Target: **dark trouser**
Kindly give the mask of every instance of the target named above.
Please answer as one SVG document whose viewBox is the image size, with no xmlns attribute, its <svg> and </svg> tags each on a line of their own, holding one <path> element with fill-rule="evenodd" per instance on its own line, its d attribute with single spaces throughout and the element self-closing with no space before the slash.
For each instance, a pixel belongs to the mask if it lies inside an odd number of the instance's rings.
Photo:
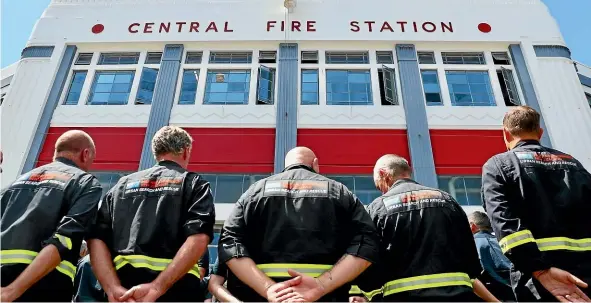
<svg viewBox="0 0 591 303">
<path fill-rule="evenodd" d="M 200 290 L 201 284 L 198 278 L 190 274 L 187 274 L 178 281 L 162 296 L 156 301 L 161 302 L 203 302 L 204 298 L 202 298 L 204 292 Z M 160 272 L 142 268 L 135 268 L 129 265 L 125 265 L 117 271 L 118 277 L 120 278 L 122 286 L 128 289 L 134 286 L 151 282 L 156 279 L 156 278 Z"/>
<path fill-rule="evenodd" d="M 55 270 L 54 270 L 36 283 L 23 294 L 23 295 L 14 301 L 18 302 L 70 302 L 72 297 L 73 286 L 71 278 Z M 8 265 L 2 265 L 0 270 L 1 274 L 1 283 L 2 287 L 7 286 L 14 281 L 27 266 L 27 264 L 12 264 Z"/>
</svg>

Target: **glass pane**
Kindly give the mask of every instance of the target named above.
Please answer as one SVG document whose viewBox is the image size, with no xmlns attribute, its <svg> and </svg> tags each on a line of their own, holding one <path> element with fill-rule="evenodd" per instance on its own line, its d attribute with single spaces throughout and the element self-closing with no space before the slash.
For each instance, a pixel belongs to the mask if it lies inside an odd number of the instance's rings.
<svg viewBox="0 0 591 303">
<path fill-rule="evenodd" d="M 434 83 L 436 84 L 424 84 L 423 86 L 425 93 L 439 93 L 440 89 L 438 84 Z"/>
<path fill-rule="evenodd" d="M 316 70 L 312 71 L 308 71 L 302 71 L 302 82 L 318 82 L 318 74 Z"/>
<path fill-rule="evenodd" d="M 317 92 L 318 90 L 318 84 L 316 83 L 302 83 L 302 91 L 305 92 Z"/>
<path fill-rule="evenodd" d="M 98 104 L 106 104 L 106 103 L 109 99 L 109 93 L 93 93 L 90 102 L 93 104 L 97 103 Z"/>
<path fill-rule="evenodd" d="M 347 84 L 348 83 L 333 83 L 335 82 L 331 83 L 327 90 L 332 93 L 345 93 L 349 92 L 349 88 Z"/>
<path fill-rule="evenodd" d="M 123 93 L 129 92 L 131 88 L 131 83 L 127 83 L 125 84 L 113 84 L 112 88 L 111 89 L 112 92 Z"/>
<path fill-rule="evenodd" d="M 427 93 L 425 94 L 428 105 L 432 105 L 436 103 L 438 103 L 436 104 L 442 103 L 441 96 L 439 93 Z"/>
<path fill-rule="evenodd" d="M 350 72 L 348 76 L 349 83 L 350 82 L 368 82 L 369 80 L 369 72 Z"/>
<path fill-rule="evenodd" d="M 247 82 L 248 76 L 248 74 L 244 72 L 231 72 L 233 73 L 229 73 L 228 82 Z"/>
<path fill-rule="evenodd" d="M 97 74 L 97 83 L 113 83 L 115 78 L 115 76 L 114 74 L 98 73 Z"/>
<path fill-rule="evenodd" d="M 107 84 L 96 84 L 95 87 L 94 92 L 100 93 L 105 92 L 110 92 L 112 89 L 113 84 L 109 84 L 111 83 Z"/>
<path fill-rule="evenodd" d="M 122 104 L 127 103 L 128 98 L 129 94 L 127 93 L 113 93 L 110 95 L 109 102 L 111 104 Z"/>
<path fill-rule="evenodd" d="M 352 92 L 357 93 L 362 92 L 364 93 L 368 91 L 369 89 L 369 85 L 364 83 L 350 83 L 349 86 L 349 91 Z"/>
<path fill-rule="evenodd" d="M 424 83 L 429 83 L 436 84 L 438 83 L 437 74 L 433 72 L 423 72 L 422 74 L 422 78 Z"/>
<path fill-rule="evenodd" d="M 228 83 L 228 91 L 233 92 L 243 92 L 247 90 L 247 83 L 239 82 L 230 82 L 232 83 Z"/>
<path fill-rule="evenodd" d="M 470 87 L 471 92 L 474 93 L 488 93 L 488 89 L 487 85 L 483 84 L 471 84 Z"/>
<path fill-rule="evenodd" d="M 80 93 L 74 92 L 70 92 L 67 97 L 66 102 L 67 100 L 67 104 L 72 104 L 73 101 L 73 104 L 76 104 L 79 99 L 80 95 Z"/>
<path fill-rule="evenodd" d="M 326 72 L 327 76 L 327 82 L 346 82 L 347 80 L 347 71 L 334 70 L 330 70 Z"/>
<path fill-rule="evenodd" d="M 209 91 L 212 92 L 227 92 L 228 90 L 228 84 L 226 83 L 211 83 L 209 86 Z"/>
<path fill-rule="evenodd" d="M 238 200 L 242 193 L 243 175 L 219 175 L 217 181 L 217 186 L 220 190 L 216 192 L 215 203 L 234 203 Z"/>
<path fill-rule="evenodd" d="M 369 96 L 367 94 L 353 93 L 351 95 L 351 101 L 367 101 L 369 100 Z"/>
<path fill-rule="evenodd" d="M 133 76 L 132 73 L 118 73 L 115 77 L 115 83 L 131 83 L 132 81 Z"/>
<path fill-rule="evenodd" d="M 333 93 L 332 96 L 332 101 L 338 102 L 349 101 L 350 99 L 349 94 L 345 93 Z"/>
<path fill-rule="evenodd" d="M 448 83 L 466 83 L 467 81 L 465 74 L 461 73 L 448 73 L 447 75 L 447 79 Z"/>
<path fill-rule="evenodd" d="M 307 104 L 309 105 L 314 104 L 318 104 L 318 94 L 316 93 L 302 93 L 302 104 Z"/>
<path fill-rule="evenodd" d="M 230 93 L 226 94 L 227 101 L 232 102 L 243 102 L 244 100 L 244 94 L 242 93 Z"/>
<path fill-rule="evenodd" d="M 468 81 L 471 83 L 486 83 L 486 81 L 488 78 L 488 74 L 485 72 L 466 72 Z"/>
<path fill-rule="evenodd" d="M 450 91 L 457 94 L 458 93 L 470 93 L 470 86 L 466 84 L 452 84 L 450 87 Z"/>
</svg>

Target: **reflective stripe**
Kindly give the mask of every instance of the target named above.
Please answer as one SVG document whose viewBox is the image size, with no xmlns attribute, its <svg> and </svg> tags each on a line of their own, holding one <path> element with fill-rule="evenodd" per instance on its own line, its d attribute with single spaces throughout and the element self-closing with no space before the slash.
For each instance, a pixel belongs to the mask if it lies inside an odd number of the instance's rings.
<svg viewBox="0 0 591 303">
<path fill-rule="evenodd" d="M 382 289 L 377 289 L 369 292 L 365 292 L 362 290 L 356 285 L 352 285 L 350 291 L 349 290 L 349 295 L 361 295 L 365 296 L 368 300 L 370 300 L 376 295 L 382 293 Z"/>
<path fill-rule="evenodd" d="M 1 264 L 31 264 L 35 258 L 38 254 L 37 252 L 25 250 L 2 250 L 0 253 L 1 258 L 0 261 Z M 73 281 L 76 271 L 76 267 L 70 262 L 65 260 L 58 264 L 58 265 L 55 269 L 71 278 Z"/>
<path fill-rule="evenodd" d="M 501 248 L 503 253 L 505 253 L 509 250 L 517 246 L 527 243 L 531 242 L 535 242 L 533 235 L 530 230 L 524 230 L 514 233 L 503 238 L 498 242 Z"/>
<path fill-rule="evenodd" d="M 172 261 L 171 259 L 157 258 L 150 257 L 141 255 L 119 255 L 114 258 L 115 269 L 118 270 L 125 265 L 128 264 L 136 268 L 147 268 L 156 271 L 163 271 Z M 199 269 L 198 265 L 196 263 L 189 271 L 188 273 L 200 278 Z"/>
<path fill-rule="evenodd" d="M 386 283 L 383 290 L 385 296 L 406 291 L 429 288 L 453 286 L 465 286 L 472 287 L 472 283 L 468 275 L 464 273 L 444 273 L 440 274 L 426 275 L 394 280 Z"/>
<path fill-rule="evenodd" d="M 574 239 L 563 237 L 554 237 L 550 238 L 544 238 L 536 240 L 536 242 L 540 251 L 561 250 L 586 251 L 591 251 L 591 238 L 579 239 Z"/>
<path fill-rule="evenodd" d="M 70 238 L 59 234 L 55 234 L 53 237 L 58 239 L 62 245 L 63 245 L 69 250 L 73 249 L 72 248 L 72 242 Z"/>
<path fill-rule="evenodd" d="M 332 268 L 332 265 L 306 264 L 299 264 L 277 263 L 271 264 L 260 264 L 256 266 L 269 277 L 291 277 L 288 273 L 288 269 L 292 269 L 312 277 L 317 277 L 326 271 Z"/>
</svg>

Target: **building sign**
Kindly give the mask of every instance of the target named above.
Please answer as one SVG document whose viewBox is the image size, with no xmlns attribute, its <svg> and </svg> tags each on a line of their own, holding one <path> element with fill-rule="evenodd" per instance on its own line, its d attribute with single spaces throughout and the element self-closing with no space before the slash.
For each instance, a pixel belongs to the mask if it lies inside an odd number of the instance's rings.
<svg viewBox="0 0 591 303">
<path fill-rule="evenodd" d="M 331 24 L 331 26 L 342 26 L 347 27 L 349 32 L 356 33 L 378 32 L 405 33 L 410 32 L 419 33 L 454 33 L 453 23 L 450 21 L 425 21 L 383 20 L 352 20 L 345 24 Z M 238 30 L 241 26 L 235 26 L 228 21 L 209 21 L 205 22 L 193 21 L 171 21 L 169 22 L 155 22 L 133 23 L 128 26 L 128 32 L 132 34 L 193 33 L 223 33 L 234 32 L 236 27 Z M 266 22 L 266 32 L 315 32 L 319 31 L 317 21 L 311 20 L 299 21 L 301 20 L 284 21 L 270 20 Z"/>
</svg>

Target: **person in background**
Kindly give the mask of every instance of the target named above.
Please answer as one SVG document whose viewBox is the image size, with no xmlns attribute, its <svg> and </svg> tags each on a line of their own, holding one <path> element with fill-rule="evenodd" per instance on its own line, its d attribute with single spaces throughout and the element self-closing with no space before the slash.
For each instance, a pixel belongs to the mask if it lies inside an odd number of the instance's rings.
<svg viewBox="0 0 591 303">
<path fill-rule="evenodd" d="M 209 278 L 209 282 L 208 289 L 209 287 L 209 292 L 215 300 L 217 302 L 242 302 L 232 295 L 224 285 L 227 277 L 230 273 L 227 267 L 224 263 L 219 264 L 219 257 L 214 264 Z"/>
<path fill-rule="evenodd" d="M 96 277 L 93 272 L 90 262 L 90 255 L 87 254 L 81 258 L 78 264 L 74 281 L 74 293 L 72 299 L 73 302 L 102 302 L 107 300 L 107 297 Z"/>
<path fill-rule="evenodd" d="M 510 281 L 510 270 L 512 266 L 511 262 L 503 254 L 496 238 L 492 233 L 492 227 L 488 216 L 484 213 L 479 211 L 475 211 L 468 216 L 469 223 L 473 234 L 477 250 L 481 264 L 484 269 L 483 273 L 479 276 L 479 280 L 484 283 L 488 290 L 503 302 L 511 301 L 515 301 L 515 297 L 512 291 Z"/>
<path fill-rule="evenodd" d="M 375 227 L 360 201 L 344 185 L 319 174 L 319 163 L 313 151 L 305 147 L 296 147 L 287 153 L 283 172 L 256 182 L 241 196 L 224 225 L 218 245 L 220 263 L 225 263 L 236 277 L 250 288 L 242 291 L 230 287 L 230 292 L 239 299 L 246 301 L 280 300 L 329 301 L 348 302 L 350 283 L 371 264 L 379 261 L 378 241 Z M 276 284 L 274 280 L 282 282 Z"/>
<path fill-rule="evenodd" d="M 406 159 L 389 153 L 378 159 L 373 172 L 375 185 L 384 194 L 371 203 L 368 210 L 381 238 L 382 264 L 382 275 L 378 275 L 382 281 L 383 301 L 389 302 L 398 301 L 450 301 L 455 302 L 464 301 L 473 302 L 479 300 L 478 296 L 487 301 L 494 302 L 498 301 L 477 278 L 481 271 L 480 264 L 466 214 L 458 203 L 448 193 L 421 185 L 411 179 L 411 169 Z"/>
<path fill-rule="evenodd" d="M 187 171 L 193 141 L 190 135 L 180 127 L 166 126 L 156 132 L 152 140 L 152 151 L 157 162 L 155 166 L 121 178 L 117 183 L 106 195 L 101 205 L 95 226 L 88 238 L 92 267 L 100 283 L 107 294 L 110 301 L 195 301 L 195 286 L 202 282 L 197 262 L 206 251 L 213 234 L 215 214 L 210 184 L 197 174 Z"/>
<path fill-rule="evenodd" d="M 503 137 L 508 151 L 491 157 L 483 166 L 482 179 L 482 199 L 501 249 L 514 265 L 511 275 L 512 286 L 518 301 L 551 301 L 557 299 L 561 301 L 590 301 L 591 290 L 587 287 L 591 280 L 591 224 L 589 218 L 591 211 L 591 175 L 580 162 L 570 155 L 541 145 L 540 140 L 544 130 L 540 127 L 540 114 L 527 105 L 510 108 L 503 118 Z M 572 140 L 577 140 L 574 132 Z"/>
<path fill-rule="evenodd" d="M 72 297 L 72 283 L 76 269 L 75 265 L 79 258 L 80 247 L 86 232 L 95 219 L 102 190 L 100 183 L 89 171 L 96 157 L 96 150 L 93 140 L 87 133 L 77 130 L 64 132 L 56 141 L 53 162 L 36 168 L 20 176 L 0 193 L 1 213 L 1 285 L 0 298 L 3 303 L 16 300 L 25 301 L 70 301 Z"/>
</svg>

